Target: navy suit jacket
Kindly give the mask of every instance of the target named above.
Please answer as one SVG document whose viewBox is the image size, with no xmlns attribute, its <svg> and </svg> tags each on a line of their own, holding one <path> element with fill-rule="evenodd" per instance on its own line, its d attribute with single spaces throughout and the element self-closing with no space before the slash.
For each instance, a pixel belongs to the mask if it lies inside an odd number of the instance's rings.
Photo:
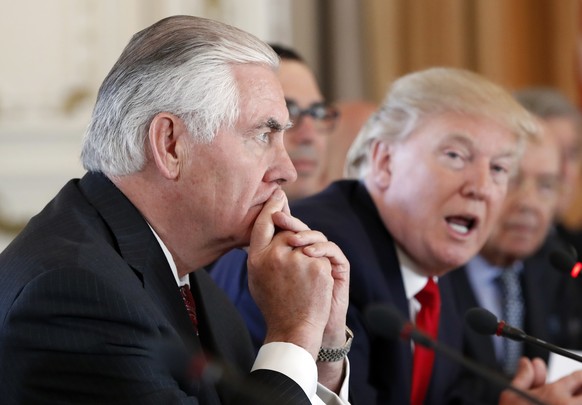
<svg viewBox="0 0 582 405">
<path fill-rule="evenodd" d="M 579 350 L 582 325 L 580 318 L 580 297 L 576 280 L 569 280 L 567 276 L 551 268 L 548 257 L 549 253 L 555 249 L 564 249 L 556 236 L 550 236 L 539 251 L 524 261 L 524 266 L 520 276 L 524 300 L 525 316 L 523 329 L 527 334 L 562 347 Z M 469 326 L 465 325 L 465 335 L 464 352 L 466 356 L 475 360 L 484 366 L 502 373 L 502 367 L 497 361 L 492 339 L 504 339 L 500 337 L 484 336 L 472 330 Z M 468 309 L 480 306 L 466 272 L 466 268 L 462 267 L 444 276 L 452 283 L 456 303 L 462 317 Z M 463 380 L 469 384 L 465 389 L 472 391 L 480 398 L 484 398 L 486 403 L 497 403 L 500 389 L 480 379 L 475 379 L 465 375 Z M 530 358 L 538 357 L 547 362 L 549 357 L 548 350 L 524 343 L 523 354 Z"/>
<path fill-rule="evenodd" d="M 124 195 L 103 175 L 90 173 L 80 180 L 71 180 L 59 193 L 25 228 L 0 256 L 0 390 L 3 404 L 36 403 L 123 403 L 158 404 L 162 403 L 229 404 L 242 395 L 240 403 L 271 403 L 310 404 L 298 385 L 282 374 L 265 370 L 249 373 L 254 357 L 246 329 L 234 307 L 202 269 L 192 273 L 190 278 L 193 294 L 197 302 L 200 337 L 195 334 L 168 263 L 155 237 L 143 217 Z M 232 372 L 231 376 L 218 381 L 205 371 L 204 363 L 210 359 Z M 245 397 L 246 387 L 259 388 L 266 401 Z"/>
<path fill-rule="evenodd" d="M 364 185 L 356 181 L 343 180 L 332 184 L 323 192 L 291 204 L 291 212 L 313 229 L 320 231 L 340 247 L 349 260 L 351 269 L 350 290 L 350 305 L 347 321 L 355 336 L 349 357 L 351 366 L 350 390 L 353 402 L 357 404 L 405 404 L 410 402 L 412 367 L 411 343 L 402 341 L 386 341 L 369 335 L 363 320 L 363 313 L 370 303 L 385 303 L 397 307 L 405 317 L 409 319 L 409 311 L 393 239 L 383 224 L 375 207 Z M 233 300 L 251 327 L 251 333 L 259 343 L 265 333 L 261 329 L 260 315 L 249 294 L 246 279 L 245 257 L 239 250 L 218 261 L 210 274 Z M 445 404 L 455 402 L 456 392 L 455 385 L 460 367 L 437 354 L 432 378 L 425 404 Z M 453 301 L 449 283 L 439 281 L 442 300 L 439 340 L 450 347 L 462 350 L 462 325 Z"/>
<path fill-rule="evenodd" d="M 567 252 L 572 253 L 579 261 L 582 257 L 582 230 L 572 230 L 560 223 L 556 223 L 553 228 L 551 232 L 553 234 L 561 240 L 564 245 L 562 248 Z"/>
</svg>

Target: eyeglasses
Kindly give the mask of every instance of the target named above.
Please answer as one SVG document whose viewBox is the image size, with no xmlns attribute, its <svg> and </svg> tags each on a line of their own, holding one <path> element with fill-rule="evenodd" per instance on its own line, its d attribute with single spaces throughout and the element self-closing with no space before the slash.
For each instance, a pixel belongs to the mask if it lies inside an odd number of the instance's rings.
<svg viewBox="0 0 582 405">
<path fill-rule="evenodd" d="M 301 109 L 295 101 L 287 99 L 286 100 L 290 120 L 293 122 L 294 129 L 300 126 L 304 116 L 311 116 L 314 122 L 314 126 L 317 131 L 323 133 L 329 133 L 334 129 L 337 119 L 340 115 L 338 110 L 335 107 L 327 105 L 322 102 L 314 103 L 306 109 Z"/>
</svg>

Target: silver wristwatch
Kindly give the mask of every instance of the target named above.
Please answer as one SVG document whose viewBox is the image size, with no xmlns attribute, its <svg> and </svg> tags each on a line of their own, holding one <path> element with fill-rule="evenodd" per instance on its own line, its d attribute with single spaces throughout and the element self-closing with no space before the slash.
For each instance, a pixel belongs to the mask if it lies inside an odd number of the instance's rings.
<svg viewBox="0 0 582 405">
<path fill-rule="evenodd" d="M 317 361 L 324 362 L 334 362 L 339 361 L 344 359 L 349 352 L 351 347 L 352 341 L 354 336 L 352 331 L 346 326 L 346 342 L 343 347 L 339 348 L 320 348 L 319 353 L 318 351 Z"/>
</svg>

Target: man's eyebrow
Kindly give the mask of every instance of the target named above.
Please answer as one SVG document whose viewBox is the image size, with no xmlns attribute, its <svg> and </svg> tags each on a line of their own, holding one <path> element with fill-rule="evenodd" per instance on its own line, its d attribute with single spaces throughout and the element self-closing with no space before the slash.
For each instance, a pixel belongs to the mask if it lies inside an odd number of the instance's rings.
<svg viewBox="0 0 582 405">
<path fill-rule="evenodd" d="M 461 133 L 454 132 L 449 135 L 442 140 L 442 144 L 446 144 L 449 142 L 457 142 L 464 145 L 464 146 L 472 149 L 475 148 L 475 142 L 473 138 L 465 134 Z M 516 155 L 516 151 L 512 148 L 510 149 L 506 149 L 501 151 L 492 158 L 498 159 L 501 158 L 514 158 Z"/>
<path fill-rule="evenodd" d="M 273 118 L 269 118 L 266 122 L 266 123 L 260 125 L 259 127 L 267 127 L 278 132 L 286 130 L 292 127 L 292 123 L 290 122 L 289 122 L 285 125 L 283 125 Z"/>
<path fill-rule="evenodd" d="M 474 145 L 474 140 L 469 136 L 463 133 L 459 132 L 455 132 L 451 133 L 442 140 L 442 143 L 455 142 L 456 142 L 460 143 L 467 147 L 473 147 Z"/>
</svg>

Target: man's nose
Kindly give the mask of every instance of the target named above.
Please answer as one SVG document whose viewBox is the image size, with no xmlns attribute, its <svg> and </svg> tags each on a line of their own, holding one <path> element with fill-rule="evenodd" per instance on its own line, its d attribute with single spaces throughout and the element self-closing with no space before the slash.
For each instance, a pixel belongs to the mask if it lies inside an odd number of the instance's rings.
<svg viewBox="0 0 582 405">
<path fill-rule="evenodd" d="M 266 174 L 265 179 L 268 182 L 275 181 L 279 184 L 282 184 L 296 181 L 297 177 L 297 172 L 289 155 L 283 144 L 281 144 L 277 149 L 273 164 Z"/>
<path fill-rule="evenodd" d="M 481 200 L 487 199 L 491 196 L 493 188 L 493 180 L 490 165 L 489 162 L 475 163 L 465 181 L 463 188 L 463 193 L 469 197 Z"/>
</svg>

